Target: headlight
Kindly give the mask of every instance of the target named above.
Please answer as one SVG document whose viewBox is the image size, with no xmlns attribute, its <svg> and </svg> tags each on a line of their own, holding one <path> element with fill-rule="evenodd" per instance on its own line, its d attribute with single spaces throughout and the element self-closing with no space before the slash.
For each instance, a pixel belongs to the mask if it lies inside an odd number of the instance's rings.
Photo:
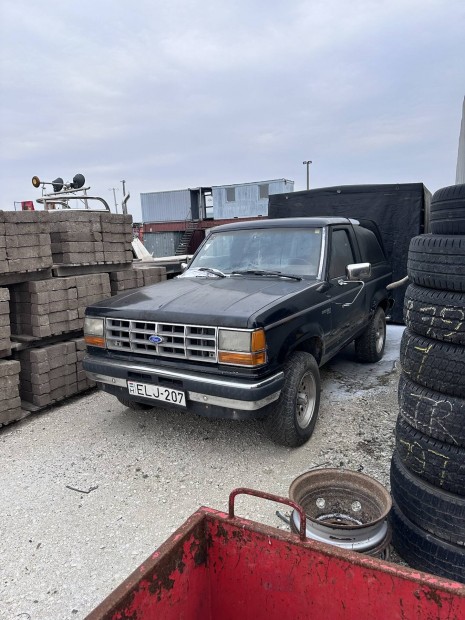
<svg viewBox="0 0 465 620">
<path fill-rule="evenodd" d="M 262 365 L 266 363 L 266 342 L 265 333 L 263 329 L 253 331 L 237 330 L 228 330 L 220 329 L 218 341 L 218 361 L 221 363 L 238 365 L 253 366 Z"/>
<path fill-rule="evenodd" d="M 89 317 L 85 317 L 84 324 L 84 337 L 86 344 L 90 346 L 105 347 L 105 320 L 102 318 Z"/>
<path fill-rule="evenodd" d="M 218 345 L 220 350 L 243 352 L 251 352 L 251 332 L 247 331 L 219 330 L 219 341 Z"/>
</svg>

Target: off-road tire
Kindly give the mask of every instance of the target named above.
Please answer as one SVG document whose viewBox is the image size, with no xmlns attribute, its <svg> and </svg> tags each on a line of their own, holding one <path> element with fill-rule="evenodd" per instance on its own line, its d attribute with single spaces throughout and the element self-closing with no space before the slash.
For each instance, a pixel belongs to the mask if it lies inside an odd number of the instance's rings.
<svg viewBox="0 0 465 620">
<path fill-rule="evenodd" d="M 448 236 L 424 234 L 412 238 L 409 248 L 407 266 L 408 275 L 412 283 L 422 286 L 439 290 L 445 290 L 459 292 L 465 292 L 465 271 L 464 267 L 465 261 L 465 235 Z"/>
<path fill-rule="evenodd" d="M 355 353 L 358 361 L 365 363 L 375 363 L 382 359 L 384 352 L 386 340 L 386 322 L 385 313 L 382 307 L 378 307 L 370 321 L 368 326 L 361 336 L 355 340 Z"/>
<path fill-rule="evenodd" d="M 392 541 L 394 547 L 402 558 L 413 568 L 429 572 L 433 574 L 460 582 L 465 583 L 465 549 L 442 540 L 416 526 L 404 515 L 394 500 L 390 515 L 390 520 L 392 528 Z"/>
<path fill-rule="evenodd" d="M 396 447 L 402 463 L 409 471 L 436 487 L 461 496 L 465 496 L 465 449 L 433 439 L 411 427 L 402 417 L 398 416 L 396 427 Z"/>
<path fill-rule="evenodd" d="M 390 478 L 392 495 L 402 513 L 413 523 L 422 529 L 431 533 L 441 539 L 462 547 L 465 555 L 465 497 L 443 491 L 412 474 L 402 463 L 397 453 L 395 451 L 391 463 Z"/>
<path fill-rule="evenodd" d="M 124 398 L 124 397 L 117 396 L 118 401 L 126 407 L 132 410 L 139 411 L 152 409 L 154 407 L 153 406 L 143 403 Z"/>
<path fill-rule="evenodd" d="M 435 192 L 432 198 L 430 208 L 430 229 L 432 233 L 444 235 L 465 234 L 465 184 L 459 184 L 442 188 Z"/>
<path fill-rule="evenodd" d="M 407 326 L 415 333 L 446 342 L 465 345 L 465 294 L 435 290 L 411 284 L 407 289 L 404 300 L 404 320 Z"/>
<path fill-rule="evenodd" d="M 423 386 L 443 394 L 465 398 L 465 347 L 460 345 L 441 342 L 427 337 L 417 335 L 405 328 L 401 341 L 400 354 L 400 360 L 403 371 L 410 379 Z"/>
<path fill-rule="evenodd" d="M 278 400 L 270 405 L 268 417 L 264 420 L 270 437 L 276 444 L 292 447 L 297 447 L 305 443 L 313 433 L 318 414 L 320 398 L 320 377 L 318 365 L 315 359 L 311 354 L 301 351 L 296 351 L 290 355 L 285 364 L 284 371 L 284 385 Z M 298 404 L 299 394 L 301 399 L 306 393 L 299 389 L 307 382 L 313 384 L 313 393 L 308 396 L 314 399 L 312 413 L 304 424 L 299 424 L 300 409 Z"/>
<path fill-rule="evenodd" d="M 412 381 L 402 372 L 399 381 L 398 395 L 399 399 L 399 413 L 413 428 L 434 439 L 460 447 L 465 448 L 465 399 L 446 395 L 426 388 Z"/>
</svg>

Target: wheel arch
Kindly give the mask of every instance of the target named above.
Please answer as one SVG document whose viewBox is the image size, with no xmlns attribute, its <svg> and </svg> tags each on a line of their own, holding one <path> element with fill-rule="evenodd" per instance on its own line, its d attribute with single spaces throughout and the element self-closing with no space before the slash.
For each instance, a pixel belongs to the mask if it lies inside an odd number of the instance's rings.
<svg viewBox="0 0 465 620">
<path fill-rule="evenodd" d="M 281 364 L 293 353 L 297 351 L 301 351 L 309 353 L 314 357 L 319 366 L 324 353 L 324 339 L 321 326 L 311 324 L 302 326 L 290 333 L 282 344 L 278 357 Z"/>
</svg>

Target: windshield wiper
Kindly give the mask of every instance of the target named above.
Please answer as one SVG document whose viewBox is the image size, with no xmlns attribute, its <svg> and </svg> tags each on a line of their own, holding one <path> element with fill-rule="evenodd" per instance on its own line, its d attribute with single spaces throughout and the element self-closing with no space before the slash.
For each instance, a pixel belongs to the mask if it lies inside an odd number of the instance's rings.
<svg viewBox="0 0 465 620">
<path fill-rule="evenodd" d="M 210 273 L 219 277 L 226 277 L 226 274 L 225 274 L 221 271 L 217 269 L 209 267 L 201 267 L 197 269 L 200 271 L 204 271 Z"/>
<path fill-rule="evenodd" d="M 295 275 L 285 274 L 279 271 L 263 270 L 250 269 L 248 270 L 239 270 L 231 272 L 231 275 L 248 275 L 269 276 L 276 277 L 287 278 L 299 281 L 303 278 Z"/>
</svg>

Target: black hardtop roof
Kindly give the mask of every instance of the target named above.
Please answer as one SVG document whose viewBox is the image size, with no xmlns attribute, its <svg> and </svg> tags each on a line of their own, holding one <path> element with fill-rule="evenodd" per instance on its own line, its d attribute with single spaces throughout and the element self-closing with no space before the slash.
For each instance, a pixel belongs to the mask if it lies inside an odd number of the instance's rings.
<svg viewBox="0 0 465 620">
<path fill-rule="evenodd" d="M 221 225 L 211 229 L 212 232 L 225 232 L 229 230 L 238 230 L 260 228 L 305 228 L 322 227 L 331 225 L 346 224 L 358 224 L 358 221 L 347 218 L 334 216 L 323 216 L 319 217 L 305 217 L 287 218 L 265 219 L 242 221 Z"/>
</svg>

